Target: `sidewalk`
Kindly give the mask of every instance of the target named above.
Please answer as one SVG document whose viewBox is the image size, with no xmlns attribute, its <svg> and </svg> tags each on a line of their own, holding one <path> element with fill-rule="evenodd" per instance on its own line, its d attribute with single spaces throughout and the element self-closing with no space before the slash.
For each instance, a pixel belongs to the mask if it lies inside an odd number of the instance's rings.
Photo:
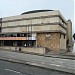
<svg viewBox="0 0 75 75">
<path fill-rule="evenodd" d="M 73 52 L 68 52 L 62 55 L 67 56 L 75 57 L 75 52 L 71 53 Z"/>
<path fill-rule="evenodd" d="M 53 57 L 65 59 L 75 60 L 75 51 L 74 53 L 70 52 L 62 53 L 64 54 L 58 53 L 53 53 L 49 52 L 51 53 L 45 54 L 45 56 L 50 57 L 50 56 Z"/>
<path fill-rule="evenodd" d="M 36 66 L 45 68 L 50 69 L 52 69 L 65 72 L 71 73 L 75 74 L 75 60 L 65 59 L 63 59 L 55 57 L 50 57 L 49 55 L 49 57 L 41 55 L 27 54 L 23 53 L 15 52 L 8 51 L 0 50 L 0 59 L 3 60 L 14 62 L 25 64 Z"/>
<path fill-rule="evenodd" d="M 48 57 L 60 58 L 64 59 L 68 59 L 75 60 L 75 51 L 74 53 L 70 52 L 67 52 L 63 54 L 59 53 L 54 53 L 50 52 L 46 54 L 42 54 L 34 53 L 27 52 L 23 51 L 25 52 L 21 51 L 20 52 L 15 50 L 14 50 L 2 49 L 5 51 L 15 52 L 20 53 L 28 54 L 41 56 Z M 1 48 L 0 50 L 2 50 Z"/>
</svg>

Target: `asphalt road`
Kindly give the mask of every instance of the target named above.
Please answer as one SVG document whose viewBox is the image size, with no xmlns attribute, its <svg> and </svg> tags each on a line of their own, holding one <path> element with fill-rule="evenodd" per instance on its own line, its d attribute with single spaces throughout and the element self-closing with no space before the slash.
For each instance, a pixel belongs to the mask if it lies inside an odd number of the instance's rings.
<svg viewBox="0 0 75 75">
<path fill-rule="evenodd" d="M 42 68 L 37 67 L 23 64 L 16 63 L 5 61 L 0 60 L 0 75 L 75 75 L 73 74 L 66 73 L 62 72 L 53 70 Z"/>
<path fill-rule="evenodd" d="M 10 60 L 14 60 L 12 59 L 16 60 L 27 63 L 32 65 L 41 66 L 48 68 L 57 70 L 62 71 L 63 71 L 71 73 L 75 73 L 75 60 L 65 59 L 57 58 L 47 57 L 35 55 L 28 54 L 13 52 L 0 50 L 0 58 L 4 58 Z"/>
</svg>

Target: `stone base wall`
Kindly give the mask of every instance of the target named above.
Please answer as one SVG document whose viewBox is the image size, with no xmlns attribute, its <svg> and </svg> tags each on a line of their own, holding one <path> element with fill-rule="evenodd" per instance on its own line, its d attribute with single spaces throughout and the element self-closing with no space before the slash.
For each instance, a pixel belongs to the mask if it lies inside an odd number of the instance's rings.
<svg viewBox="0 0 75 75">
<path fill-rule="evenodd" d="M 60 33 L 38 33 L 37 36 L 37 45 L 43 47 L 49 48 L 51 50 L 55 51 L 59 51 L 60 43 Z"/>
<path fill-rule="evenodd" d="M 8 46 L 3 46 L 1 47 L 0 48 L 1 49 L 3 49 L 13 51 L 20 51 L 20 48 L 22 52 L 34 53 L 43 54 L 44 54 L 50 51 L 47 50 L 43 47 L 14 47 L 10 46 L 12 47 Z"/>
</svg>

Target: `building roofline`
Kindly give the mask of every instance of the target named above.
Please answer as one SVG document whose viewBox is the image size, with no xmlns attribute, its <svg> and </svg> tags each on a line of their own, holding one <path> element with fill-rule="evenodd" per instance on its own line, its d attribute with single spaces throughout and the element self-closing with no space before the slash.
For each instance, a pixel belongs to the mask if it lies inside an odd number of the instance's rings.
<svg viewBox="0 0 75 75">
<path fill-rule="evenodd" d="M 50 11 L 55 11 L 53 10 L 31 10 L 33 11 L 28 11 L 21 14 L 21 15 L 33 13 L 43 12 Z"/>
</svg>

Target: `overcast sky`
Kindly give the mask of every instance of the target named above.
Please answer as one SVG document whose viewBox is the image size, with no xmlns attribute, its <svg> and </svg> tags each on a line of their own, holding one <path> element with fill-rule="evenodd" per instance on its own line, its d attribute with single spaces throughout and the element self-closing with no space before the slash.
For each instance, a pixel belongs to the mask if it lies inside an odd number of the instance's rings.
<svg viewBox="0 0 75 75">
<path fill-rule="evenodd" d="M 45 9 L 56 10 L 60 10 L 60 11 L 66 19 L 66 20 L 71 19 L 73 24 L 73 33 L 75 33 L 75 19 L 74 21 L 75 14 L 74 16 L 75 9 L 74 11 L 75 3 L 74 5 L 75 1 L 75 0 L 0 0 L 0 17 L 4 17 L 18 15 L 26 11 L 29 11 L 39 9 Z"/>
</svg>

